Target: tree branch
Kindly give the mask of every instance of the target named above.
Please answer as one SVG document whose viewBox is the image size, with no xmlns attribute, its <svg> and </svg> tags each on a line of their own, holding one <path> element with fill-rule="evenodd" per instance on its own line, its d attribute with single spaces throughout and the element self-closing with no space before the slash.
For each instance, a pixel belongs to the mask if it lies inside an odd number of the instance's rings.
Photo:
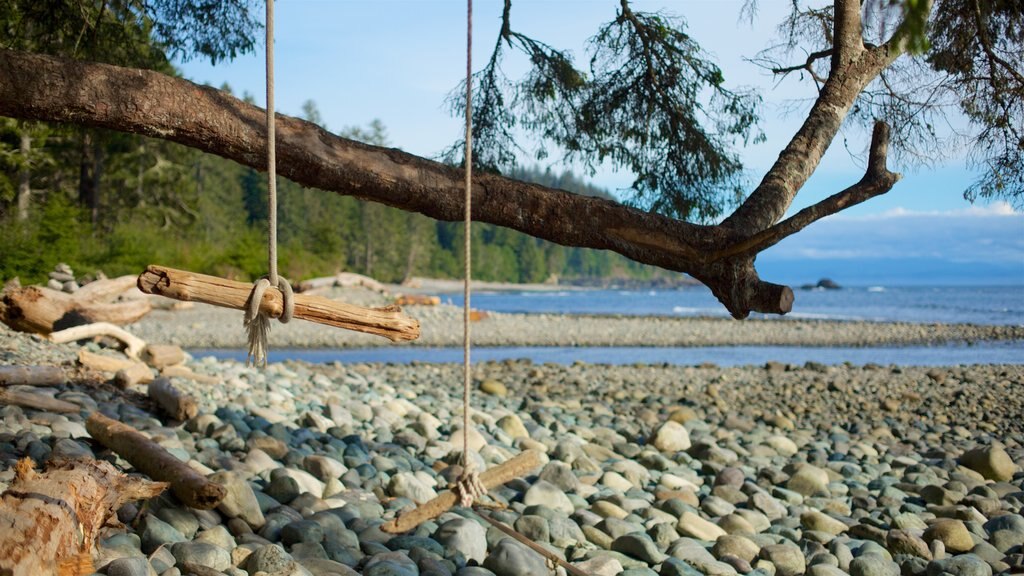
<svg viewBox="0 0 1024 576">
<path fill-rule="evenodd" d="M 794 65 L 786 67 L 774 67 L 769 70 L 774 74 L 780 74 L 785 75 L 800 70 L 804 70 L 808 72 L 814 80 L 820 83 L 824 83 L 825 79 L 821 78 L 813 69 L 814 62 L 823 58 L 832 56 L 834 51 L 832 48 L 810 53 L 807 57 L 805 63 L 798 65 Z"/>
<path fill-rule="evenodd" d="M 814 222 L 889 191 L 900 180 L 900 175 L 889 171 L 886 164 L 890 130 L 888 125 L 883 122 L 876 122 L 873 132 L 868 165 L 865 175 L 860 181 L 844 190 L 800 211 L 791 217 L 769 228 L 714 254 L 712 260 L 724 259 L 747 255 L 752 256 L 776 244 L 783 239 L 799 231 Z"/>
</svg>

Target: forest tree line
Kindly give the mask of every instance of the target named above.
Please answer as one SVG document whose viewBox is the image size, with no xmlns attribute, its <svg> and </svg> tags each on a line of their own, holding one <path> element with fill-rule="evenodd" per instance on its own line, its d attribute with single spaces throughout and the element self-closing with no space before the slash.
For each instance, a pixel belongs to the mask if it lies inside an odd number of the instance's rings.
<svg viewBox="0 0 1024 576">
<path fill-rule="evenodd" d="M 19 276 L 22 282 L 42 282 L 57 262 L 66 262 L 79 274 L 121 275 L 140 272 L 147 264 L 157 263 L 246 281 L 266 273 L 267 202 L 265 174 L 218 157 L 165 141 L 100 130 L 0 119 L 0 280 Z M 458 278 L 462 275 L 464 233 L 461 222 L 438 222 L 421 215 L 303 187 L 282 179 L 279 183 L 279 259 L 281 272 L 294 281 L 348 270 L 395 283 L 415 277 Z M 630 261 L 612 252 L 567 248 L 493 225 L 473 225 L 473 276 L 480 280 L 513 282 L 592 281 L 600 279 L 648 279 L 668 273 Z M 510 176 L 587 195 L 609 196 L 572 173 L 531 168 L 518 170 Z M 343 135 L 372 144 L 389 145 L 385 127 L 377 120 L 365 126 L 343 129 Z M 302 108 L 305 119 L 323 124 L 315 104 L 310 101 Z"/>
</svg>

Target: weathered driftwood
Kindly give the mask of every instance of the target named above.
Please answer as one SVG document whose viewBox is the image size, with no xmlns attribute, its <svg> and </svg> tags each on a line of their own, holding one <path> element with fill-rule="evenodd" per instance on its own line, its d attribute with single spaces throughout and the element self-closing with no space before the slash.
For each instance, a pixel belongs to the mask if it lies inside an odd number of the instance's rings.
<svg viewBox="0 0 1024 576">
<path fill-rule="evenodd" d="M 195 417 L 198 413 L 198 403 L 193 397 L 179 390 L 168 379 L 160 377 L 153 380 L 148 387 L 148 394 L 162 410 L 177 421 L 184 421 Z"/>
<path fill-rule="evenodd" d="M 148 383 L 153 377 L 152 372 L 148 366 L 136 360 L 105 355 L 94 353 L 83 348 L 78 351 L 78 360 L 79 364 L 89 369 L 101 372 L 108 372 L 115 373 L 123 370 L 128 371 L 136 375 L 139 382 Z"/>
<path fill-rule="evenodd" d="M 426 306 L 434 306 L 439 305 L 441 301 L 438 296 L 421 295 L 411 294 L 409 295 L 400 295 L 395 299 L 395 304 L 401 306 L 413 305 Z"/>
<path fill-rule="evenodd" d="M 178 345 L 160 345 L 152 344 L 145 347 L 142 353 L 141 358 L 146 364 L 159 370 L 168 366 L 180 364 L 185 361 L 185 355 L 183 350 Z"/>
<path fill-rule="evenodd" d="M 318 296 L 295 294 L 294 299 L 294 317 L 322 324 L 383 336 L 393 341 L 412 340 L 419 336 L 419 321 L 403 314 L 400 307 L 366 308 L 338 302 Z M 143 292 L 162 295 L 185 301 L 196 301 L 240 310 L 245 308 L 252 290 L 251 284 L 154 265 L 150 265 L 138 278 L 138 286 Z M 260 310 L 275 318 L 280 317 L 283 311 L 283 299 L 279 290 L 268 290 L 260 305 Z"/>
<path fill-rule="evenodd" d="M 63 384 L 68 381 L 68 377 L 63 368 L 56 366 L 0 366 L 0 387 L 16 385 L 39 386 L 55 386 Z"/>
<path fill-rule="evenodd" d="M 384 531 L 390 533 L 402 533 L 411 530 L 422 523 L 437 517 L 455 506 L 460 498 L 452 491 L 444 491 L 433 499 L 409 511 L 382 525 Z M 538 452 L 531 450 L 527 450 L 505 462 L 480 473 L 480 479 L 485 488 L 489 490 L 504 484 L 516 478 L 523 476 L 537 468 L 540 464 L 540 457 Z"/>
<path fill-rule="evenodd" d="M 64 413 L 75 413 L 80 411 L 81 407 L 76 404 L 50 397 L 46 395 L 8 388 L 0 388 L 0 405 L 12 405 L 44 411 Z"/>
<path fill-rule="evenodd" d="M 98 288 L 83 295 L 79 293 L 69 294 L 43 287 L 30 286 L 6 289 L 0 298 L 0 321 L 17 331 L 46 334 L 69 327 L 96 322 L 107 322 L 121 325 L 135 322 L 150 311 L 151 305 L 146 300 L 133 300 L 116 303 L 105 303 L 95 298 L 108 297 L 108 293 Z"/>
<path fill-rule="evenodd" d="M 154 377 L 153 372 L 148 366 L 140 362 L 136 362 L 130 366 L 120 369 L 115 372 L 114 379 L 115 384 L 122 389 L 128 389 L 137 384 L 144 384 L 152 381 Z"/>
<path fill-rule="evenodd" d="M 102 336 L 112 337 L 125 345 L 125 354 L 131 358 L 138 358 L 140 354 L 146 347 L 146 342 L 120 327 L 108 322 L 98 322 L 73 327 L 50 333 L 48 338 L 55 343 L 64 343 Z"/>
<path fill-rule="evenodd" d="M 86 421 L 86 428 L 91 437 L 123 457 L 137 469 L 155 480 L 169 482 L 173 492 L 182 502 L 191 507 L 199 509 L 211 509 L 217 506 L 226 495 L 226 489 L 219 484 L 211 482 L 153 441 L 147 438 L 131 426 L 109 418 L 98 412 L 93 412 Z"/>
<path fill-rule="evenodd" d="M 110 463 L 89 459 L 51 463 L 45 472 L 38 473 L 32 469 L 32 461 L 26 458 L 17 463 L 15 479 L 0 500 L 0 524 L 3 528 L 3 536 L 0 540 L 0 573 L 16 576 L 38 576 L 43 575 L 78 576 L 93 573 L 92 552 L 95 541 L 108 519 L 127 501 L 153 498 L 167 488 L 166 484 L 127 476 L 119 472 Z"/>
<path fill-rule="evenodd" d="M 348 287 L 359 286 L 384 294 L 388 292 L 388 288 L 376 280 L 367 276 L 354 273 L 344 272 L 333 276 L 310 279 L 300 282 L 295 289 L 298 292 L 307 292 L 318 289 L 334 287 Z"/>
<path fill-rule="evenodd" d="M 196 373 L 184 365 L 172 365 L 162 369 L 160 373 L 163 378 L 183 378 L 188 379 L 205 384 L 217 384 L 221 382 L 221 379 L 210 375 Z"/>
</svg>

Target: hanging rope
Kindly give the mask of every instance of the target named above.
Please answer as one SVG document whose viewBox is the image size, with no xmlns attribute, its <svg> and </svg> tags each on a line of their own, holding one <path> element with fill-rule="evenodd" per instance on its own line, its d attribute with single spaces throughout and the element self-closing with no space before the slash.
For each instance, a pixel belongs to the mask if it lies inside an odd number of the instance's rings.
<svg viewBox="0 0 1024 576">
<path fill-rule="evenodd" d="M 283 302 L 283 312 L 278 319 L 284 324 L 290 321 L 294 312 L 293 294 L 290 284 L 285 278 L 278 276 L 277 261 L 277 198 L 276 175 L 276 137 L 274 91 L 274 0 L 266 0 L 266 102 L 268 187 L 268 264 L 269 274 L 257 280 L 254 284 L 245 313 L 243 324 L 247 332 L 248 348 L 247 362 L 265 367 L 267 360 L 267 345 L 270 326 L 270 316 L 260 311 L 260 304 L 267 289 L 275 286 L 282 292 Z"/>
<path fill-rule="evenodd" d="M 472 166 L 472 20 L 473 4 L 472 0 L 467 0 L 467 24 L 465 129 L 464 204 L 464 295 L 463 318 L 463 441 L 462 461 L 463 472 L 456 484 L 462 506 L 469 507 L 478 498 L 486 494 L 486 490 L 479 478 L 469 454 L 469 444 L 471 420 L 470 416 L 471 376 L 471 330 L 470 323 L 471 309 L 470 305 L 471 285 L 471 234 Z"/>
</svg>

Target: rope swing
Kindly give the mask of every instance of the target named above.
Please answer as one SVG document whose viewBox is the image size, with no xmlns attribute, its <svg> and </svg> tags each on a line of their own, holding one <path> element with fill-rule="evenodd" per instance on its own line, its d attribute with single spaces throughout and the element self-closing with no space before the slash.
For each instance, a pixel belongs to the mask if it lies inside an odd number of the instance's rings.
<svg viewBox="0 0 1024 576">
<path fill-rule="evenodd" d="M 277 319 L 282 323 L 287 323 L 292 319 L 294 312 L 293 292 L 289 282 L 278 275 L 277 262 L 277 197 L 276 174 L 276 132 L 274 91 L 274 0 L 266 0 L 266 115 L 267 139 L 268 217 L 268 264 L 269 274 L 259 279 L 255 282 L 245 310 L 243 324 L 247 332 L 248 351 L 246 360 L 251 364 L 265 366 L 267 362 L 267 346 L 270 327 L 270 317 L 259 309 L 267 288 L 276 287 L 281 291 L 283 302 L 283 312 Z"/>
</svg>

